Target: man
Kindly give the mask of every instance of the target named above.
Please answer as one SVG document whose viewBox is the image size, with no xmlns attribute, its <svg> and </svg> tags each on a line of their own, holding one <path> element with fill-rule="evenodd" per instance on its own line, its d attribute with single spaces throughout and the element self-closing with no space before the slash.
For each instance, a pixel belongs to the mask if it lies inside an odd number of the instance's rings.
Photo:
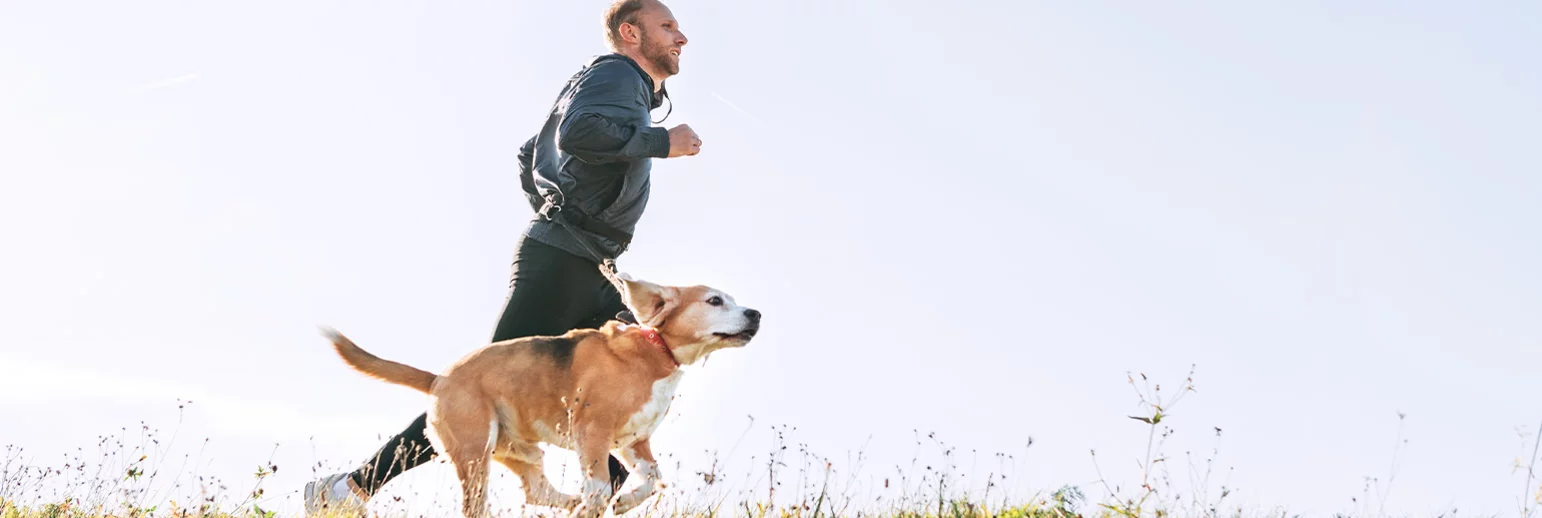
<svg viewBox="0 0 1542 518">
<path fill-rule="evenodd" d="M 605 11 L 606 39 L 613 53 L 598 57 L 568 80 L 541 130 L 519 149 L 522 188 L 536 213 L 515 250 L 508 300 L 492 337 L 493 342 L 528 336 L 562 334 L 572 329 L 597 327 L 626 311 L 619 294 L 600 269 L 600 263 L 624 253 L 649 196 L 650 159 L 696 155 L 703 141 L 686 124 L 666 130 L 652 126 L 651 111 L 661 106 L 667 95 L 663 81 L 679 72 L 680 51 L 687 41 L 669 9 L 657 0 L 618 0 Z M 388 441 L 370 460 L 352 472 L 333 474 L 307 484 L 304 493 L 307 515 L 326 507 L 363 504 L 392 478 L 437 456 L 425 435 L 426 413 Z M 613 489 L 619 490 L 628 474 L 613 455 L 608 466 Z"/>
</svg>

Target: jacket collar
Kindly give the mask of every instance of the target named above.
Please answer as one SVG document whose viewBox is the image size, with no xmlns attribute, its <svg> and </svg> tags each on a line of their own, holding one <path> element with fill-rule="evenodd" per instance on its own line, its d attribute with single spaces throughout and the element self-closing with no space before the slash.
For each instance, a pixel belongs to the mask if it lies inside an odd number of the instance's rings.
<svg viewBox="0 0 1542 518">
<path fill-rule="evenodd" d="M 653 78 L 632 58 L 623 54 L 615 52 L 599 56 L 591 64 L 597 64 L 604 61 L 615 59 L 619 59 L 631 65 L 642 78 L 646 84 L 651 95 L 651 103 L 650 110 L 660 108 L 663 104 L 664 100 L 668 97 L 667 88 L 667 81 L 658 85 L 657 91 L 654 91 L 655 86 Z"/>
</svg>

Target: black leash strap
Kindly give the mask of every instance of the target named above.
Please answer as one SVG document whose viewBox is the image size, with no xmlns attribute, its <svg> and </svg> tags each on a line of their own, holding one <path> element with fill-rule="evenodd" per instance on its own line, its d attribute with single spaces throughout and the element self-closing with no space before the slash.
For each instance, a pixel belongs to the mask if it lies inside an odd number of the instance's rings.
<svg viewBox="0 0 1542 518">
<path fill-rule="evenodd" d="M 624 298 L 627 289 L 617 276 L 618 270 L 615 262 L 615 258 L 606 253 L 579 230 L 578 225 L 570 221 L 570 217 L 562 211 L 560 206 L 548 202 L 541 212 L 543 217 L 556 223 L 569 231 L 576 241 L 592 255 L 600 258 L 599 269 L 602 274 Z M 629 243 L 629 236 L 627 240 L 620 240 L 624 249 Z"/>
</svg>

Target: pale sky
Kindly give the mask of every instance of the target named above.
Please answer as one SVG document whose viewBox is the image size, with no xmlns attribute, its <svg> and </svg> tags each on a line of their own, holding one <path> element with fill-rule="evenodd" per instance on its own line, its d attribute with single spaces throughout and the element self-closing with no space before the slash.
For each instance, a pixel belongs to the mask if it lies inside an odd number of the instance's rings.
<svg viewBox="0 0 1542 518">
<path fill-rule="evenodd" d="M 983 477 L 997 452 L 1015 455 L 1010 488 L 1023 494 L 1074 483 L 1096 501 L 1104 495 L 1089 449 L 1111 483 L 1132 486 L 1147 437 L 1125 372 L 1145 372 L 1171 391 L 1195 364 L 1197 387 L 1170 416 L 1173 484 L 1190 490 L 1184 453 L 1218 451 L 1230 504 L 1319 515 L 1358 510 L 1367 477 L 1394 478 L 1384 506 L 1387 513 L 1517 513 L 1526 475 L 1513 469 L 1542 422 L 1541 329 L 1542 5 L 1535 2 L 741 2 L 671 1 L 689 39 L 666 126 L 690 123 L 706 142 L 700 156 L 654 163 L 653 198 L 622 269 L 655 282 L 714 285 L 766 314 L 764 332 L 746 349 L 721 352 L 688 375 L 655 444 L 669 480 L 688 486 L 712 449 L 734 467 L 731 483 L 750 486 L 779 426 L 842 469 L 863 449 L 859 480 L 870 487 L 911 464 L 919 434 L 934 432 Z M 241 491 L 270 456 L 281 471 L 265 485 L 274 508 L 294 511 L 304 481 L 363 458 L 425 408 L 423 396 L 349 371 L 315 330 L 332 325 L 379 355 L 437 371 L 488 339 L 505 295 L 512 248 L 530 213 L 518 190 L 515 156 L 571 73 L 603 48 L 600 2 L 341 3 L 15 2 L 0 8 L 0 344 L 0 439 L 49 465 L 123 427 L 177 428 L 177 399 L 192 399 L 174 446 Z M 401 477 L 387 490 L 419 513 L 449 509 L 452 470 L 436 463 Z M 518 503 L 517 485 L 505 482 L 494 501 Z M 1402 412 L 1404 445 L 1392 466 Z"/>
</svg>

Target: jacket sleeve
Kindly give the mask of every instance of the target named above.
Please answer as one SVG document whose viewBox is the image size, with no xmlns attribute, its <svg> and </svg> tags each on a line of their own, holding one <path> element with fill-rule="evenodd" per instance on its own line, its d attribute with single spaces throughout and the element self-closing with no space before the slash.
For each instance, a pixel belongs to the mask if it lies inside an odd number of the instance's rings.
<svg viewBox="0 0 1542 518">
<path fill-rule="evenodd" d="M 664 158 L 668 156 L 669 142 L 667 130 L 634 121 L 646 121 L 649 113 L 647 101 L 652 93 L 643 91 L 643 83 L 635 77 L 636 71 L 626 64 L 619 62 L 607 62 L 596 66 L 575 86 L 558 132 L 556 145 L 561 151 L 586 162 L 597 163 L 650 158 Z"/>
<path fill-rule="evenodd" d="M 517 158 L 522 172 L 529 170 L 533 167 L 533 159 L 534 149 L 539 136 L 540 135 L 536 135 L 527 140 L 518 150 Z"/>
<path fill-rule="evenodd" d="M 534 183 L 533 158 L 534 151 L 539 135 L 532 137 L 520 147 L 518 153 L 519 177 L 521 185 L 521 190 L 525 195 L 534 212 L 539 212 L 545 201 L 538 194 Z"/>
</svg>

